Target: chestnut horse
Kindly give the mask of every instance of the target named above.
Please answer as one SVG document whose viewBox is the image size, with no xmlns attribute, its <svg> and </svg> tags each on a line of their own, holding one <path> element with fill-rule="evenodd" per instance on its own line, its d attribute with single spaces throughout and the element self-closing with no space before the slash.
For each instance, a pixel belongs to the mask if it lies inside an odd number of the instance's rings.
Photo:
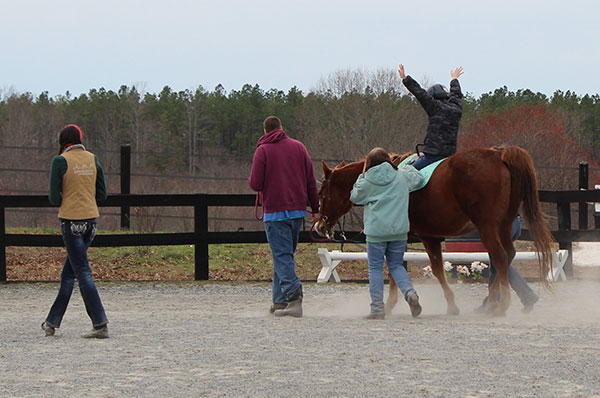
<svg viewBox="0 0 600 398">
<path fill-rule="evenodd" d="M 541 280 L 548 287 L 546 276 L 551 264 L 551 254 L 553 239 L 547 225 L 547 217 L 540 208 L 537 181 L 532 159 L 524 149 L 514 146 L 500 148 L 472 149 L 457 153 L 444 161 L 435 169 L 427 185 L 422 189 L 411 193 L 409 203 L 410 235 L 422 241 L 430 259 L 432 271 L 442 287 L 447 303 L 447 314 L 457 315 L 459 311 L 445 276 L 441 246 L 442 239 L 446 237 L 458 237 L 478 229 L 481 241 L 490 255 L 498 275 L 490 287 L 487 311 L 494 315 L 504 315 L 510 303 L 508 267 L 515 255 L 515 250 L 511 236 L 511 226 L 519 211 L 527 224 L 538 253 L 538 266 Z M 314 227 L 321 235 L 332 236 L 333 227 L 341 216 L 348 212 L 353 205 L 349 198 L 352 187 L 363 168 L 364 160 L 347 164 L 342 163 L 332 170 L 322 161 L 324 177 L 319 193 L 321 204 L 320 219 Z M 398 299 L 397 284 L 390 278 L 390 290 L 386 311 L 391 311 Z M 394 160 L 395 165 L 405 158 L 407 154 Z"/>
</svg>

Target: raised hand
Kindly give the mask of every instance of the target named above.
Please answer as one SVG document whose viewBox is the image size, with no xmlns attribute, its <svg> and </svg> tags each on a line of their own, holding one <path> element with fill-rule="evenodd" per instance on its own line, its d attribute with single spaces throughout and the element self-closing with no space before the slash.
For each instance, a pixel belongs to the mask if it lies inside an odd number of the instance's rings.
<svg viewBox="0 0 600 398">
<path fill-rule="evenodd" d="M 405 70 L 403 64 L 400 64 L 399 67 L 398 71 L 400 75 L 401 78 L 404 79 L 406 78 Z"/>
<path fill-rule="evenodd" d="M 463 73 L 463 68 L 464 67 L 460 66 L 451 71 L 451 75 L 452 79 L 458 79 Z"/>
</svg>

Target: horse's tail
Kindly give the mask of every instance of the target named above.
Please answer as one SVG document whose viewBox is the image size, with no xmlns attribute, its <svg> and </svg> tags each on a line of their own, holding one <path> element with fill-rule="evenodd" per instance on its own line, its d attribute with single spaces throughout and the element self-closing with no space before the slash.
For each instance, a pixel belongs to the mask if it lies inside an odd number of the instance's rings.
<svg viewBox="0 0 600 398">
<path fill-rule="evenodd" d="M 538 267 L 540 274 L 540 279 L 546 288 L 551 288 L 547 279 L 548 272 L 552 267 L 552 251 L 554 239 L 548 227 L 548 217 L 542 210 L 539 203 L 538 186 L 532 158 L 523 148 L 512 146 L 501 149 L 501 157 L 510 170 L 511 176 L 511 199 L 517 199 L 522 205 L 522 209 L 521 214 L 525 220 L 529 229 L 531 236 L 535 244 L 538 255 Z"/>
</svg>

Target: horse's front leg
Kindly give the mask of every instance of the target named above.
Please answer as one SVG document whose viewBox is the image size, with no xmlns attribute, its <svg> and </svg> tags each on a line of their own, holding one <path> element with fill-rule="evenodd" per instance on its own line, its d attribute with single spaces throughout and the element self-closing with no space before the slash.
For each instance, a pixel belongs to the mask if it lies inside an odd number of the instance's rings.
<svg viewBox="0 0 600 398">
<path fill-rule="evenodd" d="M 446 279 L 445 273 L 443 265 L 443 260 L 441 248 L 441 241 L 437 239 L 422 239 L 422 241 L 429 257 L 433 275 L 437 278 L 444 292 L 444 295 L 447 302 L 447 315 L 458 315 L 460 311 L 455 302 L 454 294 L 449 285 Z"/>
<path fill-rule="evenodd" d="M 386 315 L 390 315 L 393 309 L 396 305 L 398 301 L 398 287 L 391 273 L 389 273 L 389 291 L 388 298 L 384 306 Z"/>
</svg>

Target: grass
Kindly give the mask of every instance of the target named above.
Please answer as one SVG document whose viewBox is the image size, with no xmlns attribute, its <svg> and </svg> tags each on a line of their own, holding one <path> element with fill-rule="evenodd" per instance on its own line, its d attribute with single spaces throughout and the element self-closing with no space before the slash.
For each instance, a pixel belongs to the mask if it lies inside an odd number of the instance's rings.
<svg viewBox="0 0 600 398">
<path fill-rule="evenodd" d="M 194 247 L 190 245 L 174 246 L 114 247 L 91 247 L 88 251 L 88 256 L 95 280 L 194 280 Z M 209 248 L 209 279 L 237 281 L 252 280 L 271 280 L 273 269 L 271 254 L 268 244 L 211 244 Z M 66 254 L 64 248 L 24 247 L 7 247 L 7 280 L 20 280 L 37 281 L 60 280 L 60 274 Z M 340 245 L 332 243 L 299 243 L 295 254 L 296 272 L 302 280 L 316 280 L 322 266 L 317 255 L 317 248 L 324 247 L 330 250 L 340 250 Z M 342 280 L 368 280 L 368 267 L 366 261 L 344 261 L 336 268 Z M 60 234 L 60 228 L 41 227 L 33 228 L 7 227 L 7 233 L 47 234 Z M 412 278 L 422 278 L 422 267 L 410 265 L 408 270 Z M 343 251 L 364 251 L 365 247 L 346 244 Z M 424 250 L 421 243 L 409 245 L 409 250 Z M 122 231 L 100 231 L 98 233 L 119 233 Z"/>
<path fill-rule="evenodd" d="M 192 280 L 194 276 L 194 248 L 190 245 L 174 246 L 122 247 L 91 247 L 87 252 L 94 276 L 98 280 Z M 270 280 L 272 276 L 272 259 L 268 244 L 209 244 L 209 279 L 214 280 Z M 64 248 L 25 247 L 7 247 L 7 276 L 9 280 L 59 280 L 65 256 Z M 325 243 L 299 243 L 296 253 L 296 272 L 302 280 L 316 280 L 322 266 L 317 256 L 317 248 L 325 247 L 331 250 L 340 250 L 339 244 Z M 367 262 L 345 262 L 338 267 L 338 271 L 344 280 L 368 280 Z M 7 233 L 49 234 L 60 234 L 60 229 L 47 227 L 29 228 L 7 227 Z M 345 251 L 362 251 L 363 249 L 346 245 Z M 117 231 L 99 231 L 99 233 L 114 233 Z"/>
</svg>

